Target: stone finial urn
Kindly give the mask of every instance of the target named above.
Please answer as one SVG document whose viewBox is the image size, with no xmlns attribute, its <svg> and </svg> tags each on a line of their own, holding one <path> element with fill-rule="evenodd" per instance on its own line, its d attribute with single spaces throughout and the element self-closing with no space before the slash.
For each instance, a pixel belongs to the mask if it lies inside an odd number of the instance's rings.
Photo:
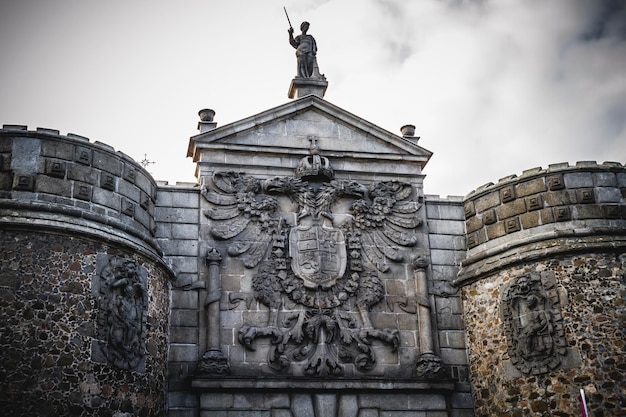
<svg viewBox="0 0 626 417">
<path fill-rule="evenodd" d="M 410 124 L 408 124 L 401 127 L 401 132 L 404 137 L 414 137 L 415 133 L 415 126 Z"/>
<path fill-rule="evenodd" d="M 212 122 L 214 118 L 215 114 L 215 111 L 211 109 L 203 109 L 198 112 L 199 118 L 200 116 L 200 121 L 205 122 Z"/>
</svg>

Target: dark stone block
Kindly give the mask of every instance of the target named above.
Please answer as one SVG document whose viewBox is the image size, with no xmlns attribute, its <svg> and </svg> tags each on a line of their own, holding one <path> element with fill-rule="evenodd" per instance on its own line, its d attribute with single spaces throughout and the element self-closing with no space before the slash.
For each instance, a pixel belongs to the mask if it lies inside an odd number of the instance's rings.
<svg viewBox="0 0 626 417">
<path fill-rule="evenodd" d="M 506 203 L 512 201 L 516 198 L 515 189 L 512 184 L 509 186 L 505 187 L 500 190 L 500 198 L 503 203 Z"/>
<path fill-rule="evenodd" d="M 532 211 L 534 212 L 525 213 L 520 216 L 520 221 L 523 228 L 526 229 L 537 227 L 539 224 L 540 215 L 538 211 Z"/>
<path fill-rule="evenodd" d="M 526 207 L 528 211 L 538 210 L 542 208 L 543 208 L 543 201 L 541 195 L 535 195 L 533 196 L 528 197 L 525 199 L 526 205 Z"/>
<path fill-rule="evenodd" d="M 6 173 L 0 172 L 0 190 L 4 190 L 8 191 L 12 188 L 13 178 L 13 177 L 10 173 Z"/>
<path fill-rule="evenodd" d="M 522 197 L 527 196 L 539 193 L 546 191 L 546 186 L 544 182 L 544 178 L 540 177 L 532 180 L 521 183 L 516 186 L 516 197 Z"/>
<path fill-rule="evenodd" d="M 489 240 L 498 238 L 505 235 L 506 233 L 504 222 L 498 222 L 498 223 L 491 225 L 487 226 L 486 229 L 487 237 Z"/>
<path fill-rule="evenodd" d="M 125 180 L 129 182 L 134 184 L 136 180 L 136 172 L 135 167 L 127 163 L 124 166 L 123 177 Z"/>
<path fill-rule="evenodd" d="M 140 203 L 140 194 L 141 192 L 138 186 L 129 183 L 125 181 L 120 181 L 118 185 L 118 192 L 123 196 L 136 203 Z"/>
<path fill-rule="evenodd" d="M 73 160 L 74 156 L 74 146 L 68 143 L 59 141 L 49 140 L 43 140 L 41 146 L 41 155 L 45 157 L 49 157 L 69 161 Z"/>
<path fill-rule="evenodd" d="M 35 186 L 35 176 L 31 175 L 22 175 L 18 174 L 13 177 L 13 184 L 12 189 L 18 191 L 33 191 Z"/>
<path fill-rule="evenodd" d="M 553 175 L 550 175 L 546 177 L 546 181 L 548 185 L 548 189 L 552 191 L 564 189 L 565 187 L 562 174 L 557 174 Z"/>
<path fill-rule="evenodd" d="M 87 184 L 77 182 L 74 184 L 73 193 L 73 197 L 77 199 L 84 200 L 91 200 L 93 191 L 92 186 L 91 186 Z"/>
<path fill-rule="evenodd" d="M 526 205 L 524 200 L 520 199 L 521 200 L 516 200 L 506 204 L 500 206 L 496 208 L 496 212 L 498 219 L 503 220 L 526 212 Z"/>
<path fill-rule="evenodd" d="M 0 171 L 10 171 L 11 169 L 11 156 L 10 154 L 6 154 L 4 155 L 0 155 Z"/>
<path fill-rule="evenodd" d="M 554 223 L 555 219 L 554 218 L 554 214 L 551 208 L 544 208 L 546 209 L 542 209 L 539 211 L 541 220 L 541 224 L 543 225 L 551 223 Z"/>
<path fill-rule="evenodd" d="M 467 201 L 464 206 L 464 210 L 465 218 L 468 219 L 476 214 L 476 211 L 475 206 L 473 201 Z"/>
<path fill-rule="evenodd" d="M 554 207 L 554 206 L 558 206 L 572 204 L 576 202 L 575 197 L 575 193 L 565 190 L 564 191 L 548 192 L 543 194 L 543 199 L 546 205 Z"/>
<path fill-rule="evenodd" d="M 479 245 L 477 233 L 472 233 L 468 235 L 467 236 L 466 240 L 467 244 L 467 247 L 470 249 Z"/>
<path fill-rule="evenodd" d="M 71 197 L 72 186 L 71 182 L 63 179 L 40 175 L 37 179 L 35 189 L 35 191 L 42 193 L 53 194 L 62 196 Z"/>
<path fill-rule="evenodd" d="M 140 199 L 140 206 L 145 210 L 149 212 L 151 210 L 149 210 L 151 206 L 151 201 L 150 197 L 146 192 L 142 191 L 141 190 Z"/>
<path fill-rule="evenodd" d="M 578 189 L 580 190 L 576 190 L 577 198 L 577 202 L 585 204 L 587 203 L 591 203 L 595 202 L 594 192 L 593 189 Z"/>
<path fill-rule="evenodd" d="M 477 212 L 481 212 L 488 209 L 500 204 L 500 196 L 498 192 L 492 192 L 481 197 L 475 201 L 475 207 Z"/>
<path fill-rule="evenodd" d="M 120 200 L 120 196 L 117 194 L 108 190 L 97 188 L 93 192 L 92 201 L 97 204 L 119 211 L 121 205 Z"/>
<path fill-rule="evenodd" d="M 123 170 L 123 162 L 117 158 L 113 157 L 109 154 L 102 152 L 98 151 L 94 151 L 93 158 L 93 167 L 107 172 L 117 177 L 121 177 Z"/>
<path fill-rule="evenodd" d="M 616 205 L 610 204 L 612 205 L 604 205 L 602 206 L 603 210 L 603 217 L 609 219 L 619 219 L 620 217 L 620 211 L 621 213 L 620 205 Z"/>
<path fill-rule="evenodd" d="M 116 185 L 116 177 L 113 175 L 109 173 L 105 172 L 101 172 L 100 175 L 100 186 L 104 189 L 110 190 L 111 191 L 115 191 Z"/>
<path fill-rule="evenodd" d="M 601 206 L 597 204 L 590 204 L 584 205 L 576 206 L 577 218 L 580 219 L 600 219 L 604 217 L 604 214 Z"/>
<path fill-rule="evenodd" d="M 93 185 L 99 185 L 99 178 L 98 171 L 93 169 L 89 166 L 84 165 L 79 163 L 70 163 L 67 167 L 67 178 L 73 180 L 79 181 Z"/>
<path fill-rule="evenodd" d="M 471 233 L 483 227 L 483 223 L 481 219 L 481 218 L 474 216 L 472 217 L 466 221 L 466 231 L 467 233 Z"/>
<path fill-rule="evenodd" d="M 498 220 L 497 219 L 496 213 L 494 209 L 491 209 L 484 212 L 482 218 L 483 222 L 485 225 L 489 225 L 494 223 Z"/>
<path fill-rule="evenodd" d="M 47 159 L 45 165 L 45 171 L 46 175 L 58 178 L 64 178 L 66 173 L 67 168 L 67 164 L 65 161 L 61 161 L 57 160 Z"/>
<path fill-rule="evenodd" d="M 521 230 L 520 221 L 518 217 L 515 217 L 505 220 L 505 227 L 506 233 L 512 233 Z"/>
<path fill-rule="evenodd" d="M 571 219 L 570 207 L 564 206 L 562 207 L 556 207 L 552 210 L 554 210 L 554 216 L 556 221 L 566 221 Z"/>
<path fill-rule="evenodd" d="M 92 150 L 89 148 L 81 146 L 75 146 L 74 153 L 74 161 L 80 163 L 84 165 L 91 165 L 92 161 Z"/>
<path fill-rule="evenodd" d="M 132 217 L 135 215 L 135 204 L 131 201 L 127 199 L 123 198 L 122 197 L 121 208 L 121 212 L 126 215 Z"/>
</svg>

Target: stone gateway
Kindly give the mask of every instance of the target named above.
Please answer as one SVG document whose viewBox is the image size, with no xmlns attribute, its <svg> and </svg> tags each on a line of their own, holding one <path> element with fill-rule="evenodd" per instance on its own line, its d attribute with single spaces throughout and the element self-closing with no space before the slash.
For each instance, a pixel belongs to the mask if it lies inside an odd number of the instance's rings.
<svg viewBox="0 0 626 417">
<path fill-rule="evenodd" d="M 425 168 L 433 153 L 419 145 L 414 126 L 406 124 L 398 136 L 323 99 L 328 82 L 317 68 L 317 47 L 305 21 L 297 38 L 289 31 L 291 45 L 297 49 L 298 72 L 289 86 L 289 102 L 219 128 L 213 110 L 202 109 L 197 134 L 189 139 L 188 154 L 196 164 L 196 183 L 172 185 L 155 181 L 141 165 L 103 143 L 49 129 L 4 124 L 0 132 L 0 406 L 6 416 L 351 417 L 580 416 L 579 390 L 583 389 L 592 415 L 608 417 L 626 414 L 625 338 L 623 319 L 626 314 L 626 166 L 619 162 L 558 164 L 526 171 L 480 187 L 463 197 L 441 197 L 425 193 Z"/>
</svg>

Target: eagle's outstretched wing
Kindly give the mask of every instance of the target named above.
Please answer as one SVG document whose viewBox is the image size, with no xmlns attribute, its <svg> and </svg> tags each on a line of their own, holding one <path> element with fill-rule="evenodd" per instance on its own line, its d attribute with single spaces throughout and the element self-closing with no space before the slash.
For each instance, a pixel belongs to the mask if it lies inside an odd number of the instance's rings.
<svg viewBox="0 0 626 417">
<path fill-rule="evenodd" d="M 213 206 L 204 213 L 211 221 L 210 234 L 217 239 L 224 240 L 237 239 L 227 248 L 230 256 L 242 256 L 244 265 L 248 268 L 253 268 L 264 258 L 274 234 L 280 226 L 280 217 L 277 213 L 278 201 L 274 198 L 263 194 L 262 180 L 241 173 L 229 172 L 219 172 L 214 174 L 212 187 L 203 186 L 202 195 Z"/>
<path fill-rule="evenodd" d="M 411 184 L 395 181 L 373 183 L 368 190 L 368 198 L 355 201 L 352 207 L 354 218 L 354 226 L 359 229 L 362 251 L 366 259 L 382 272 L 388 271 L 387 260 L 398 262 L 402 260 L 402 255 L 399 247 L 405 247 L 414 246 L 417 242 L 414 229 L 420 225 L 421 221 L 417 215 L 420 205 L 415 201 L 409 198 L 413 192 Z"/>
</svg>

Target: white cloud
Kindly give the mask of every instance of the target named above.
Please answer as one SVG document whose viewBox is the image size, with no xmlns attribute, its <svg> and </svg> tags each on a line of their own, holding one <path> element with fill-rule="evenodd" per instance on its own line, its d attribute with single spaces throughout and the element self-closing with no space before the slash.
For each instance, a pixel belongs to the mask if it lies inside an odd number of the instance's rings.
<svg viewBox="0 0 626 417">
<path fill-rule="evenodd" d="M 435 153 L 426 169 L 426 193 L 464 194 L 486 182 L 536 166 L 565 161 L 589 160 L 626 162 L 626 38 L 624 2 L 578 0 L 418 1 L 381 0 L 271 1 L 112 1 L 96 3 L 73 0 L 38 2 L 27 1 L 0 4 L 0 53 L 4 60 L 0 84 L 0 118 L 2 123 L 49 127 L 80 134 L 111 145 L 140 160 L 145 155 L 158 162 L 149 168 L 158 179 L 192 181 L 194 165 L 185 157 L 188 137 L 194 134 L 199 108 L 212 107 L 220 126 L 287 102 L 287 86 L 295 73 L 294 51 L 288 43 L 284 4 L 295 28 L 308 19 L 319 47 L 318 63 L 330 82 L 325 99 L 396 134 L 404 123 L 416 124 L 421 145 Z"/>
</svg>

